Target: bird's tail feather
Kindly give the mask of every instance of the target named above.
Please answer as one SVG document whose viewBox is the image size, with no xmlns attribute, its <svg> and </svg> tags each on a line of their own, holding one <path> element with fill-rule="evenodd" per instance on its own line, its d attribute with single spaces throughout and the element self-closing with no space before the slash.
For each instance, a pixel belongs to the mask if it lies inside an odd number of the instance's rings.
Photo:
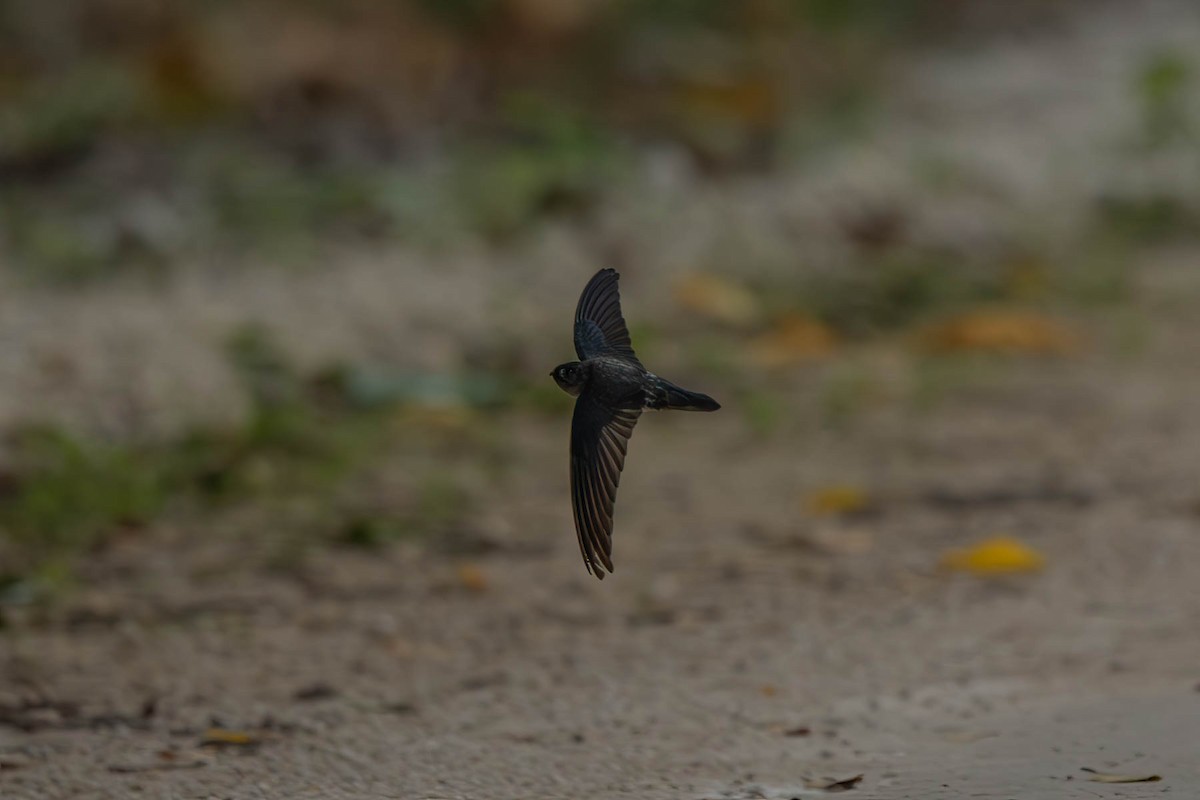
<svg viewBox="0 0 1200 800">
<path fill-rule="evenodd" d="M 705 394 L 684 389 L 664 379 L 658 378 L 656 386 L 657 390 L 655 400 L 651 407 L 659 409 L 665 409 L 699 411 L 709 412 L 718 410 L 721 406 L 717 401 Z"/>
</svg>

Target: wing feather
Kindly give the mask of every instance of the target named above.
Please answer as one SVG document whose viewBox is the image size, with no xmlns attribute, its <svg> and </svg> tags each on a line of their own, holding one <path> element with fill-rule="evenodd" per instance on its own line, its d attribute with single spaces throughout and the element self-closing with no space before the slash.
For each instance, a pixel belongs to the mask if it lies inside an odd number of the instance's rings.
<svg viewBox="0 0 1200 800">
<path fill-rule="evenodd" d="M 619 274 L 610 268 L 601 270 L 595 274 L 583 290 L 576 310 L 574 337 L 576 351 L 580 361 L 603 355 L 624 357 L 640 365 L 633 349 L 630 336 L 621 311 L 618 286 Z"/>
<path fill-rule="evenodd" d="M 582 557 L 588 572 L 601 579 L 613 571 L 612 548 L 613 516 L 617 490 L 627 451 L 627 442 L 641 413 L 641 409 L 613 409 L 606 406 L 585 389 L 576 402 L 572 425 L 570 456 L 570 470 L 573 514 Z"/>
</svg>

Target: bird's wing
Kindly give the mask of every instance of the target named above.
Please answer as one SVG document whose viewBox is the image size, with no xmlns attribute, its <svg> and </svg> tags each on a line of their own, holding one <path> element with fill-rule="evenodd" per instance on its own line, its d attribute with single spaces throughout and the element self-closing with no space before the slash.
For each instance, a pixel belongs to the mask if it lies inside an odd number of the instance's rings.
<svg viewBox="0 0 1200 800">
<path fill-rule="evenodd" d="M 611 558 L 614 502 L 630 436 L 641 413 L 641 409 L 615 409 L 607 406 L 585 389 L 576 402 L 572 423 L 570 451 L 571 458 L 570 471 L 572 503 L 576 530 L 582 555 L 588 571 L 600 579 L 614 570 Z"/>
<path fill-rule="evenodd" d="M 618 273 L 610 268 L 597 272 L 583 290 L 576 310 L 574 334 L 575 348 L 580 361 L 604 355 L 623 357 L 641 366 L 633 350 L 629 333 L 622 315 L 618 287 Z"/>
</svg>

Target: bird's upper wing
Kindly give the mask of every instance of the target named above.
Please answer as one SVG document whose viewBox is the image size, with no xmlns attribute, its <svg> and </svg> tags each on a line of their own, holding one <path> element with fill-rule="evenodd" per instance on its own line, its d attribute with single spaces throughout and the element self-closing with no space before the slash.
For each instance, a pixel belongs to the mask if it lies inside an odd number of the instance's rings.
<svg viewBox="0 0 1200 800">
<path fill-rule="evenodd" d="M 609 268 L 598 271 L 583 290 L 576 310 L 574 334 L 575 348 L 580 361 L 604 355 L 623 357 L 641 366 L 632 347 L 630 336 L 621 312 L 618 285 L 618 272 Z"/>
<path fill-rule="evenodd" d="M 641 409 L 615 409 L 607 406 L 585 389 L 576 402 L 572 423 L 570 453 L 571 457 L 570 472 L 572 502 L 575 525 L 583 558 L 588 571 L 601 579 L 614 569 L 611 558 L 614 502 L 625 458 L 628 440 L 641 413 Z"/>
</svg>

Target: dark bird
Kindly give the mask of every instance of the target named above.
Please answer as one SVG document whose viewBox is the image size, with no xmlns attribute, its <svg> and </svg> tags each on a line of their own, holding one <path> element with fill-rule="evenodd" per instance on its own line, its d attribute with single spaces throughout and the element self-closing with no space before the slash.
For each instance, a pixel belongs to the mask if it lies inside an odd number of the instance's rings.
<svg viewBox="0 0 1200 800">
<path fill-rule="evenodd" d="M 582 292 L 575 314 L 574 333 L 575 350 L 580 360 L 559 365 L 550 373 L 560 388 L 577 398 L 572 421 L 570 447 L 570 483 L 575 526 L 584 563 L 590 573 L 601 579 L 614 568 L 611 558 L 614 502 L 630 436 L 644 408 L 713 411 L 721 407 L 712 397 L 684 389 L 647 371 L 635 354 L 620 306 L 617 271 L 605 268 L 594 275 Z"/>
</svg>

